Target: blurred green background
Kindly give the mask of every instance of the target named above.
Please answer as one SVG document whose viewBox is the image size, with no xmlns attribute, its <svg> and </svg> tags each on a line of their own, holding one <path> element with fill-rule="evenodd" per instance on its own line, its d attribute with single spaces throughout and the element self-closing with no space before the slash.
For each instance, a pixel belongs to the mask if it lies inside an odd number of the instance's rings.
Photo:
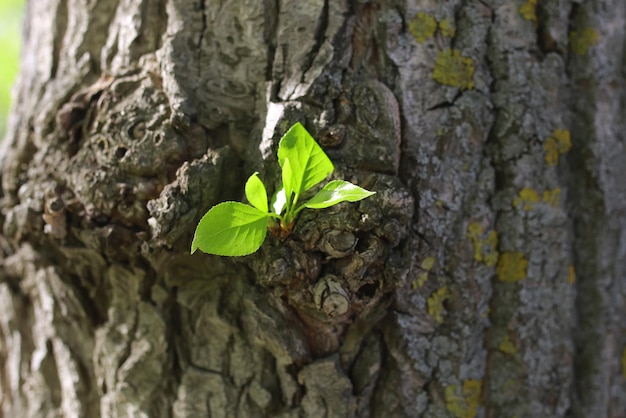
<svg viewBox="0 0 626 418">
<path fill-rule="evenodd" d="M 0 0 L 0 140 L 4 137 L 6 126 L 7 116 L 10 106 L 10 98 L 11 88 L 19 67 L 19 54 L 21 38 L 21 27 L 23 14 L 23 10 L 25 6 L 24 0 Z"/>
</svg>

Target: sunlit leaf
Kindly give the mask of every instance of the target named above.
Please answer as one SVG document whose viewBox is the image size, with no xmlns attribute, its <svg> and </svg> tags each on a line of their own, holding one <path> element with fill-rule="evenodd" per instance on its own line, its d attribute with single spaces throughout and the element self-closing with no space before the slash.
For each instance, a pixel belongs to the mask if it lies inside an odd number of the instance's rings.
<svg viewBox="0 0 626 418">
<path fill-rule="evenodd" d="M 306 207 L 315 209 L 324 208 L 346 201 L 354 202 L 375 194 L 343 180 L 332 181 L 325 186 L 309 201 L 299 206 L 298 201 L 302 194 L 326 178 L 334 169 L 333 164 L 321 148 L 301 124 L 297 123 L 282 137 L 278 151 L 278 159 L 282 170 L 281 174 L 283 185 L 275 194 L 269 204 L 266 187 L 255 172 L 248 179 L 245 186 L 245 192 L 247 199 L 252 206 L 237 202 L 225 202 L 215 206 L 205 214 L 197 226 L 191 248 L 192 254 L 198 249 L 204 252 L 222 256 L 243 256 L 255 252 L 263 243 L 269 226 L 275 235 L 284 238 L 289 234 L 294 226 L 297 214 Z"/>
<path fill-rule="evenodd" d="M 376 193 L 372 192 L 355 185 L 349 182 L 341 180 L 334 180 L 325 185 L 319 192 L 303 205 L 308 208 L 319 209 L 329 207 L 345 201 L 354 202 L 361 200 Z"/>
<path fill-rule="evenodd" d="M 287 157 L 282 164 L 282 180 L 285 197 L 287 203 L 291 202 L 292 198 L 292 194 L 296 191 L 299 186 L 294 180 L 291 163 Z"/>
<path fill-rule="evenodd" d="M 197 248 L 206 253 L 224 256 L 241 256 L 253 253 L 261 246 L 266 236 L 269 214 L 249 205 L 238 202 L 225 202 L 215 206 L 208 211 L 200 221 L 196 229 L 190 252 L 194 253 Z"/>
<path fill-rule="evenodd" d="M 300 195 L 304 192 L 320 182 L 330 174 L 334 170 L 334 166 L 322 149 L 304 127 L 300 123 L 296 123 L 287 131 L 280 141 L 278 151 L 278 158 L 280 166 L 285 170 L 285 164 L 288 160 L 291 172 L 289 180 L 292 189 L 295 194 Z M 285 178 L 285 174 L 283 174 L 283 182 L 286 183 Z"/>
<path fill-rule="evenodd" d="M 263 183 L 258 176 L 258 172 L 254 172 L 249 178 L 246 183 L 245 188 L 245 193 L 248 200 L 254 207 L 263 212 L 266 213 L 268 212 L 268 203 L 267 192 L 265 187 Z"/>
</svg>

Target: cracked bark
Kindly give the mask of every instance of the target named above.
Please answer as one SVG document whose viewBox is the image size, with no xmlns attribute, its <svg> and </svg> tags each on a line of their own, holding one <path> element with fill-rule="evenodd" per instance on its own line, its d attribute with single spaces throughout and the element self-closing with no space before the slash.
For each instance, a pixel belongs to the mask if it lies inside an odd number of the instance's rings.
<svg viewBox="0 0 626 418">
<path fill-rule="evenodd" d="M 5 417 L 303 417 L 475 417 L 623 417 L 626 410 L 626 173 L 624 140 L 626 6 L 618 0 L 579 2 L 404 2 L 268 1 L 188 2 L 181 0 L 86 2 L 43 0 L 29 3 L 21 69 L 9 131 L 2 146 L 0 305 L 0 414 Z M 280 182 L 274 155 L 280 135 L 296 120 L 305 124 L 335 161 L 337 175 L 379 192 L 358 204 L 301 214 L 292 236 L 282 242 L 270 236 L 258 254 L 235 260 L 188 253 L 193 228 L 209 206 L 228 199 L 240 200 L 246 175 L 257 170 L 272 189 Z"/>
</svg>

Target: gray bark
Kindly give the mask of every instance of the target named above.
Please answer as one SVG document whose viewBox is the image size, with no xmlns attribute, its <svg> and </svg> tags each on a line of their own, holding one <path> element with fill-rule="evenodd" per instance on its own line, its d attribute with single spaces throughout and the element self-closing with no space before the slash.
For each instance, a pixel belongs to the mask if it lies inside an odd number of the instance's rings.
<svg viewBox="0 0 626 418">
<path fill-rule="evenodd" d="M 622 0 L 558 1 L 256 1 L 104 1 L 40 0 L 29 2 L 21 67 L 8 134 L 2 145 L 0 304 L 0 416 L 7 417 L 603 417 L 626 417 L 626 111 L 626 6 Z M 244 179 L 255 170 L 274 189 L 280 181 L 274 151 L 286 128 L 299 120 L 315 135 L 336 165 L 335 174 L 378 193 L 363 202 L 302 214 L 291 236 L 282 241 L 270 235 L 258 254 L 235 259 L 188 253 L 194 227 L 205 211 L 225 199 L 241 200 Z"/>
</svg>

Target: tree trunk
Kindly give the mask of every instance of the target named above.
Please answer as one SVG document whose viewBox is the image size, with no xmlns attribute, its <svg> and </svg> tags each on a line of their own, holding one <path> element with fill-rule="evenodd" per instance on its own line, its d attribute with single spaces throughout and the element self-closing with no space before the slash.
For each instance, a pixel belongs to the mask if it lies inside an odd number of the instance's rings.
<svg viewBox="0 0 626 418">
<path fill-rule="evenodd" d="M 21 67 L 13 111 L 2 153 L 0 304 L 1 413 L 3 417 L 626 417 L 626 56 L 626 5 L 622 0 L 562 1 L 335 1 L 39 0 L 29 2 Z M 256 170 L 273 190 L 280 183 L 275 152 L 280 136 L 298 120 L 312 133 L 335 163 L 335 175 L 377 192 L 373 198 L 301 215 L 292 234 L 283 241 L 270 235 L 258 253 L 240 259 L 189 253 L 193 230 L 204 211 L 223 200 L 241 200 L 245 178 Z"/>
</svg>

